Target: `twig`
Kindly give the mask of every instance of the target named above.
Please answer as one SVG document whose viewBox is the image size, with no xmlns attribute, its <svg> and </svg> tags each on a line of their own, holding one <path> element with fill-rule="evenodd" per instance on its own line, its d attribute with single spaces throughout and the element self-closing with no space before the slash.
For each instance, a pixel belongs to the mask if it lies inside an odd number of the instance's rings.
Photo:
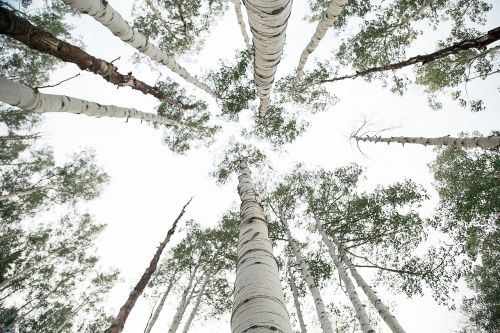
<svg viewBox="0 0 500 333">
<path fill-rule="evenodd" d="M 32 88 L 36 91 L 40 90 L 38 89 L 46 88 L 50 88 L 55 87 L 61 84 L 79 76 L 80 76 L 81 73 L 79 73 L 69 78 L 63 80 L 55 84 L 51 85 L 41 86 Z"/>
<path fill-rule="evenodd" d="M 120 56 L 116 58 L 110 62 L 111 64 L 116 61 L 120 59 L 122 57 Z"/>
</svg>

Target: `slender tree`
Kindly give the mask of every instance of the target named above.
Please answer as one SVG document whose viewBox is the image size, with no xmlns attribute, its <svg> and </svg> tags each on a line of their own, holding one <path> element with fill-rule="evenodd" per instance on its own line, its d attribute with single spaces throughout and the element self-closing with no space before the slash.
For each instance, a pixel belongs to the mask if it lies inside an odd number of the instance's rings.
<svg viewBox="0 0 500 333">
<path fill-rule="evenodd" d="M 177 224 L 184 214 L 186 208 L 192 200 L 192 197 L 183 207 L 180 213 L 174 221 L 165 238 L 157 249 L 149 265 L 132 291 L 111 325 L 106 331 L 106 333 L 118 333 L 122 331 L 125 325 L 127 319 L 137 300 L 142 293 L 156 269 L 162 253 L 165 247 L 174 233 L 177 226 Z"/>
<path fill-rule="evenodd" d="M 307 61 L 309 57 L 315 50 L 325 35 L 329 28 L 333 26 L 337 18 L 341 13 L 344 7 L 348 2 L 348 0 L 331 0 L 326 11 L 325 11 L 321 20 L 318 24 L 314 34 L 310 41 L 302 53 L 296 71 L 295 82 L 300 81 L 303 75 L 303 70 Z"/>
<path fill-rule="evenodd" d="M 352 136 L 353 140 L 359 141 L 379 143 L 383 142 L 388 143 L 413 144 L 454 147 L 473 148 L 479 148 L 494 149 L 500 147 L 500 137 L 495 136 L 479 137 L 452 137 L 448 136 L 435 138 L 413 137 L 388 137 L 386 138 L 378 136 Z"/>
<path fill-rule="evenodd" d="M 240 28 L 244 41 L 245 45 L 248 50 L 252 50 L 252 45 L 250 41 L 250 39 L 247 32 L 245 22 L 244 22 L 242 13 L 241 8 L 241 1 L 239 0 L 230 0 L 233 4 L 235 8 L 235 12 L 238 24 Z"/>
<path fill-rule="evenodd" d="M 296 311 L 297 317 L 299 324 L 301 333 L 307 333 L 306 325 L 305 324 L 301 307 L 300 303 L 298 290 L 293 273 L 290 266 L 290 261 L 289 259 L 286 266 L 287 268 L 288 280 L 290 288 L 292 292 L 292 296 L 294 300 L 294 304 Z"/>
<path fill-rule="evenodd" d="M 122 18 L 120 14 L 111 7 L 108 2 L 103 2 L 100 0 L 64 0 L 64 2 L 76 10 L 91 16 L 105 26 L 115 35 L 153 60 L 163 64 L 188 82 L 203 90 L 212 96 L 217 97 L 209 87 L 190 74 L 182 67 L 170 56 L 154 45 L 148 42 L 147 38 L 142 34 L 133 28 Z"/>
</svg>

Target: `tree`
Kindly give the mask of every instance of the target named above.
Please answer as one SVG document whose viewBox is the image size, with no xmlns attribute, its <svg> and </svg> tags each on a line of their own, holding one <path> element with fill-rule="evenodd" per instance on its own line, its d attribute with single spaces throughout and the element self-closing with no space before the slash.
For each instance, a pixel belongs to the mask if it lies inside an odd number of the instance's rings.
<svg viewBox="0 0 500 333">
<path fill-rule="evenodd" d="M 429 165 L 436 181 L 435 185 L 439 194 L 440 200 L 436 214 L 436 226 L 449 235 L 457 249 L 458 253 L 466 255 L 473 267 L 466 276 L 466 280 L 470 288 L 476 292 L 475 296 L 464 299 L 463 310 L 472 329 L 479 331 L 490 332 L 494 331 L 498 326 L 499 313 L 496 298 L 499 289 L 495 279 L 498 275 L 495 263 L 499 255 L 498 251 L 499 195 L 499 179 L 500 157 L 497 150 L 487 150 L 441 147 L 436 149 L 437 155 L 435 161 Z"/>
</svg>

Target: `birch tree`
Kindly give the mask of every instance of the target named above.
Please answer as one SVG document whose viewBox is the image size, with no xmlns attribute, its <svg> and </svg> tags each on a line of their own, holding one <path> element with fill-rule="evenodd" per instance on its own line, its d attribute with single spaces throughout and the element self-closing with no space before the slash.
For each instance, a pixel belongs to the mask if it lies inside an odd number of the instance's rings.
<svg viewBox="0 0 500 333">
<path fill-rule="evenodd" d="M 190 83 L 206 92 L 210 95 L 216 97 L 213 91 L 205 84 L 200 81 L 189 73 L 181 66 L 169 55 L 156 46 L 148 42 L 146 37 L 138 31 L 133 29 L 107 2 L 104 3 L 99 0 L 65 0 L 63 1 L 75 10 L 89 15 L 105 26 L 115 35 L 139 51 L 153 60 L 166 66 L 172 71 Z"/>
<path fill-rule="evenodd" d="M 129 314 L 151 278 L 156 269 L 163 251 L 165 247 L 174 233 L 177 226 L 177 224 L 184 214 L 187 206 L 188 206 L 192 199 L 190 199 L 184 206 L 168 231 L 166 236 L 157 249 L 149 265 L 132 291 L 113 322 L 106 332 L 111 333 L 118 333 L 122 331 Z"/>
<path fill-rule="evenodd" d="M 242 13 L 241 8 L 241 1 L 239 0 L 229 0 L 233 3 L 238 24 L 240 28 L 245 45 L 247 49 L 247 50 L 251 51 L 252 49 L 252 44 L 248 35 Z"/>
<path fill-rule="evenodd" d="M 271 102 L 270 99 L 271 90 L 277 68 L 280 61 L 284 46 L 288 19 L 290 15 L 292 2 L 291 0 L 280 0 L 267 4 L 259 0 L 249 0 L 244 2 L 248 15 L 250 27 L 253 35 L 254 53 L 254 74 L 257 93 L 260 100 L 259 115 L 263 116 Z"/>
</svg>

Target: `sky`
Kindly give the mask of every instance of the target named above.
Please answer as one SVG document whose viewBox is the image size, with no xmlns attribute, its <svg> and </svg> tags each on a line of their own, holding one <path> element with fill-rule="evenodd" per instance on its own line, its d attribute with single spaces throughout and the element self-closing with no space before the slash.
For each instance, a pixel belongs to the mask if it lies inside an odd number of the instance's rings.
<svg viewBox="0 0 500 333">
<path fill-rule="evenodd" d="M 99 199 L 83 205 L 98 221 L 108 225 L 96 244 L 104 266 L 111 266 L 121 271 L 121 279 L 106 300 L 106 305 L 115 315 L 146 267 L 159 243 L 187 200 L 195 196 L 185 215 L 208 227 L 215 225 L 226 210 L 239 205 L 235 178 L 224 186 L 217 186 L 210 175 L 228 137 L 240 128 L 235 124 L 226 125 L 220 139 L 210 148 L 195 149 L 182 156 L 172 153 L 162 142 L 162 131 L 133 120 L 128 121 L 105 118 L 100 119 L 70 114 L 46 114 L 41 129 L 47 143 L 54 147 L 57 159 L 63 161 L 73 152 L 89 146 L 96 150 L 98 163 L 111 175 L 111 181 Z M 271 163 L 279 171 L 290 169 L 296 161 L 311 167 L 322 167 L 329 170 L 354 162 L 366 167 L 366 189 L 410 178 L 428 189 L 432 197 L 422 211 L 430 215 L 436 199 L 427 165 L 435 156 L 431 147 L 361 143 L 365 156 L 347 138 L 365 116 L 375 121 L 378 128 L 395 127 L 386 134 L 431 137 L 477 131 L 486 134 L 500 125 L 499 76 L 492 76 L 486 80 L 472 82 L 468 88 L 469 95 L 484 100 L 488 110 L 473 114 L 443 97 L 443 110 L 433 112 L 427 105 L 427 97 L 421 87 L 412 86 L 404 96 L 394 95 L 379 82 L 368 83 L 361 80 L 344 81 L 327 86 L 340 100 L 326 112 L 311 117 L 307 132 L 286 148 L 286 153 L 271 155 Z M 75 27 L 74 32 L 83 42 L 88 53 L 108 61 L 121 57 L 115 63 L 122 73 L 130 72 L 145 82 L 154 83 L 157 75 L 144 63 L 134 64 L 131 60 L 135 50 L 114 36 L 104 27 L 87 15 L 71 20 Z M 379 290 L 380 295 L 394 305 L 394 313 L 407 332 L 452 332 L 459 326 L 460 314 L 438 305 L 428 296 L 408 298 L 401 295 L 394 295 L 388 290 Z M 91 73 L 83 72 L 79 77 L 43 92 L 67 95 L 100 103 L 134 108 L 152 113 L 157 102 L 154 98 L 128 88 L 117 88 Z M 216 66 L 219 60 L 228 61 L 244 44 L 231 3 L 227 12 L 210 31 L 204 48 L 200 53 L 180 56 L 178 60 L 189 72 L 200 76 Z M 277 79 L 291 72 L 297 64 L 301 53 L 317 26 L 302 19 L 308 11 L 306 1 L 294 1 L 288 26 L 285 50 L 277 74 Z M 142 332 L 152 307 L 148 300 L 140 299 L 129 318 L 124 333 Z M 310 59 L 306 69 L 316 59 L 329 59 L 340 38 L 330 31 Z M 204 323 L 195 320 L 191 332 L 230 332 L 227 315 L 222 321 Z M 207 94 L 183 81 L 165 67 L 160 67 L 164 74 L 182 84 L 189 92 L 209 102 L 209 110 L 217 111 L 217 105 Z M 409 55 L 433 51 L 435 41 L 443 32 L 437 31 L 427 34 L 413 46 Z M 153 332 L 166 331 L 175 310 L 177 298 L 171 298 Z M 74 64 L 60 66 L 51 76 L 50 82 L 55 83 L 80 71 Z M 126 19 L 131 18 L 132 0 L 109 0 L 110 4 Z M 484 32 L 500 21 L 498 5 L 489 16 Z M 319 332 L 319 326 L 313 327 L 311 303 L 306 300 L 310 332 Z M 174 236 L 173 245 L 182 238 L 183 231 Z M 328 287 L 322 291 L 325 298 L 331 300 Z M 381 332 L 389 331 L 381 324 Z"/>
</svg>

